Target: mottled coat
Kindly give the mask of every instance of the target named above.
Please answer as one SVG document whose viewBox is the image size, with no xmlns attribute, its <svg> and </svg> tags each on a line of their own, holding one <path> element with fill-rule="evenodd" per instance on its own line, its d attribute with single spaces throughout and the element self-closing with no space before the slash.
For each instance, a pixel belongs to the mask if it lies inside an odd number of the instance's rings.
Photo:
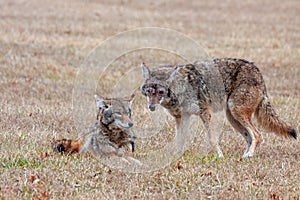
<svg viewBox="0 0 300 200">
<path fill-rule="evenodd" d="M 218 135 L 216 131 L 212 130 L 212 113 L 213 111 L 222 109 L 226 111 L 226 115 L 228 120 L 235 129 L 242 134 L 247 143 L 247 147 L 243 157 L 249 157 L 253 156 L 255 148 L 260 144 L 262 140 L 258 129 L 253 125 L 252 119 L 255 115 L 260 125 L 269 130 L 282 135 L 295 138 L 297 137 L 296 131 L 288 124 L 282 121 L 275 112 L 271 105 L 267 95 L 266 88 L 262 75 L 258 68 L 251 62 L 242 59 L 225 58 L 191 64 L 174 66 L 162 66 L 151 70 L 142 63 L 143 76 L 145 80 L 141 88 L 142 93 L 147 97 L 150 111 L 154 111 L 157 103 L 166 108 L 176 120 L 176 136 L 179 144 L 183 144 L 182 141 L 187 130 L 190 114 L 199 115 L 207 129 L 209 142 L 212 148 L 222 157 L 223 155 L 218 143 Z"/>
</svg>

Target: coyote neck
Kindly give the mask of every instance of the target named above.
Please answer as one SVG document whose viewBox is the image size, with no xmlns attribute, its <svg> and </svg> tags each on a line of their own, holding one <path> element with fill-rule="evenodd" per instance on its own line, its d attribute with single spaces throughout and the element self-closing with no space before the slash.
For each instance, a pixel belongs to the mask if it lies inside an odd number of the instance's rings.
<svg viewBox="0 0 300 200">
<path fill-rule="evenodd" d="M 169 92 L 167 100 L 162 102 L 161 105 L 168 110 L 169 113 L 175 117 L 178 118 L 181 116 L 181 111 L 178 99 L 174 93 L 169 89 L 168 94 Z"/>
<path fill-rule="evenodd" d="M 122 129 L 114 125 L 113 126 L 111 121 L 111 123 L 103 123 L 103 120 L 102 120 L 104 116 L 102 115 L 98 117 L 100 117 L 99 123 L 100 121 L 99 125 L 95 125 L 99 127 L 99 129 L 98 131 L 103 135 L 107 137 L 108 137 L 111 142 L 116 144 L 120 144 L 119 147 L 121 147 L 127 145 L 127 142 L 125 142 L 130 140 L 130 138 L 131 134 L 127 132 L 130 130 Z M 123 142 L 119 143 L 121 142 L 119 141 L 125 141 Z"/>
</svg>

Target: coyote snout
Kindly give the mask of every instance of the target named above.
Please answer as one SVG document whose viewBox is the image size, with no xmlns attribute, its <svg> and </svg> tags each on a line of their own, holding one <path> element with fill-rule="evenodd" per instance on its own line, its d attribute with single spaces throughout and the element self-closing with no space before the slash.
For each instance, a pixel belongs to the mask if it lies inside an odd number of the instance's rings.
<svg viewBox="0 0 300 200">
<path fill-rule="evenodd" d="M 130 118 L 125 114 L 124 114 L 120 116 L 116 116 L 115 121 L 116 125 L 121 128 L 129 128 L 133 126 L 134 125 Z"/>
</svg>

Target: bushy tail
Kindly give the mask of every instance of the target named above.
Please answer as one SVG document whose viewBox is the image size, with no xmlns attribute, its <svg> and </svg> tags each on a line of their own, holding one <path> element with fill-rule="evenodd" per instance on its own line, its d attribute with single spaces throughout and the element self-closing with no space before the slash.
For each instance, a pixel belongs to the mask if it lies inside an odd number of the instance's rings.
<svg viewBox="0 0 300 200">
<path fill-rule="evenodd" d="M 53 150 L 54 152 L 67 153 L 79 153 L 83 144 L 83 139 L 79 138 L 81 139 L 73 140 L 69 139 L 65 139 L 55 140 L 51 142 L 53 146 Z"/>
<path fill-rule="evenodd" d="M 288 137 L 292 137 L 296 139 L 297 139 L 297 134 L 295 129 L 294 129 L 288 124 L 281 120 L 272 107 L 267 97 L 264 97 L 259 106 L 256 112 L 256 116 L 259 124 L 264 128 L 269 131 L 271 131 L 283 136 Z"/>
</svg>

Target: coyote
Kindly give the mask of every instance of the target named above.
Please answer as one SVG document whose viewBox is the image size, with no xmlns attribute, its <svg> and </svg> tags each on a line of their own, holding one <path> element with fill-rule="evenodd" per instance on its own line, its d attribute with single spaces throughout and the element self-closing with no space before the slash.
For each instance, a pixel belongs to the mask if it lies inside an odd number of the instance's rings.
<svg viewBox="0 0 300 200">
<path fill-rule="evenodd" d="M 144 82 L 141 88 L 142 94 L 146 96 L 148 101 L 150 110 L 154 111 L 157 104 L 163 106 L 175 118 L 176 124 L 176 138 L 181 145 L 188 126 L 189 119 L 192 114 L 200 116 L 207 130 L 208 140 L 212 149 L 217 152 L 219 157 L 224 157 L 218 142 L 218 134 L 212 128 L 212 113 L 214 108 L 213 103 L 218 101 L 221 108 L 226 111 L 226 117 L 235 130 L 241 133 L 247 143 L 247 147 L 242 158 L 252 157 L 256 148 L 262 141 L 261 135 L 252 122 L 252 118 L 255 116 L 259 124 L 268 131 L 272 131 L 283 136 L 297 138 L 296 130 L 280 119 L 272 107 L 268 98 L 265 84 L 261 73 L 254 63 L 242 59 L 224 58 L 198 63 L 175 66 L 162 66 L 151 71 L 145 64 L 141 64 L 144 78 Z M 219 79 L 223 87 L 215 86 L 210 79 Z M 218 73 L 209 73 L 215 69 Z"/>
<path fill-rule="evenodd" d="M 101 156 L 111 155 L 115 155 L 122 156 L 126 150 L 131 149 L 132 153 L 134 152 L 134 143 L 135 137 L 131 128 L 133 125 L 131 118 L 131 106 L 134 98 L 134 94 L 129 97 L 121 98 L 107 98 L 105 99 L 95 95 L 98 111 L 95 125 L 92 131 L 81 135 L 78 139 L 74 140 L 66 139 L 57 140 L 53 142 L 54 150 L 55 152 L 76 153 L 83 153 L 88 152 L 94 155 Z"/>
</svg>

